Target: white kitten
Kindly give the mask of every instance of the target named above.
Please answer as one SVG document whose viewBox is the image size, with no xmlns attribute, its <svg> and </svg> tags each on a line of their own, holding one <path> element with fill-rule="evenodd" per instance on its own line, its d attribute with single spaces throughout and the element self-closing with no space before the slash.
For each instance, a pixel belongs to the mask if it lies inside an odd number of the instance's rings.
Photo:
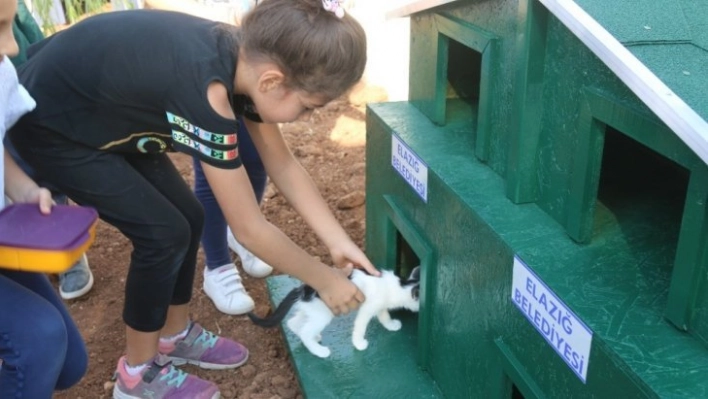
<svg viewBox="0 0 708 399">
<path fill-rule="evenodd" d="M 349 279 L 364 293 L 366 299 L 359 308 L 354 323 L 352 335 L 353 345 L 359 350 L 365 350 L 368 346 L 368 342 L 365 338 L 366 329 L 371 319 L 375 316 L 388 331 L 398 331 L 401 327 L 401 322 L 390 317 L 389 310 L 404 308 L 415 312 L 419 311 L 419 267 L 416 267 L 407 280 L 402 280 L 391 271 L 383 271 L 381 277 L 371 276 L 360 270 L 354 270 Z M 291 308 L 295 307 L 293 316 L 287 321 L 288 328 L 301 339 L 304 346 L 315 355 L 326 359 L 330 354 L 330 349 L 320 344 L 322 332 L 335 316 L 309 285 L 302 285 L 290 291 L 272 314 L 266 318 L 259 318 L 251 312 L 247 315 L 256 324 L 263 327 L 273 327 L 278 325 L 287 314 Z"/>
</svg>

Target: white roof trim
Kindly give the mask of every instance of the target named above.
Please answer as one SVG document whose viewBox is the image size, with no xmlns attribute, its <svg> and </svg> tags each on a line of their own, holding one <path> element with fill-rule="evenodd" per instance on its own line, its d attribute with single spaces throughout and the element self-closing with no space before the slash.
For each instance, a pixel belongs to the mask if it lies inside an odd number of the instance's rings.
<svg viewBox="0 0 708 399">
<path fill-rule="evenodd" d="M 614 37 L 572 0 L 538 0 L 570 30 L 619 77 L 633 92 L 708 165 L 708 123 L 690 107 L 643 64 L 625 47 Z"/>
<path fill-rule="evenodd" d="M 391 19 L 401 17 L 407 17 L 412 14 L 445 4 L 450 3 L 458 0 L 415 0 L 417 1 L 412 1 L 405 5 L 387 12 L 386 15 L 386 19 Z"/>
</svg>

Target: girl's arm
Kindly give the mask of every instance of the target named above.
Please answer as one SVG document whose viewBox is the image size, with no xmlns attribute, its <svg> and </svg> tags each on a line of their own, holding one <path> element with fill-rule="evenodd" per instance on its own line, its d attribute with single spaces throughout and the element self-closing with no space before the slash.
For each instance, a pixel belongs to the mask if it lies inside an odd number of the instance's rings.
<svg viewBox="0 0 708 399">
<path fill-rule="evenodd" d="M 346 313 L 357 308 L 364 298 L 360 290 L 347 279 L 346 275 L 318 261 L 295 244 L 281 231 L 265 219 L 257 203 L 247 175 L 243 167 L 235 169 L 221 169 L 202 162 L 203 170 L 230 228 L 239 242 L 259 258 L 280 271 L 295 277 L 314 288 L 332 311 L 336 314 Z"/>
<path fill-rule="evenodd" d="M 299 247 L 277 228 L 265 219 L 257 202 L 244 167 L 233 169 L 221 169 L 202 162 L 204 173 L 230 228 L 239 242 L 258 257 L 281 272 L 294 276 L 314 288 L 332 311 L 337 314 L 344 313 L 357 308 L 364 299 L 363 293 L 342 273 L 318 261 Z M 221 84 L 213 83 L 209 88 L 208 94 L 210 102 L 216 112 L 225 117 L 235 119 L 226 95 L 226 89 Z"/>
<path fill-rule="evenodd" d="M 4 154 L 4 170 L 5 194 L 9 197 L 12 202 L 19 203 L 39 203 L 40 211 L 44 214 L 49 214 L 51 209 L 52 201 L 51 192 L 45 188 L 40 187 L 28 176 L 24 172 L 16 163 L 7 150 L 3 148 Z"/>
<path fill-rule="evenodd" d="M 351 239 L 333 214 L 309 175 L 294 157 L 285 142 L 277 124 L 260 124 L 245 120 L 247 128 L 263 162 L 268 175 L 281 192 L 330 250 L 335 264 L 340 267 L 354 265 L 364 269 L 371 274 L 376 275 L 380 274 L 361 250 Z"/>
</svg>

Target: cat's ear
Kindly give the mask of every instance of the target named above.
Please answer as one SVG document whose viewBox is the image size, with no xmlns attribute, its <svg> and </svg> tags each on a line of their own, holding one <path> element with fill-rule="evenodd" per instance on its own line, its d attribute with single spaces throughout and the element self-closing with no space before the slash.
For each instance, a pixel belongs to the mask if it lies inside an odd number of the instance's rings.
<svg viewBox="0 0 708 399">
<path fill-rule="evenodd" d="M 408 278 L 408 282 L 414 282 L 420 281 L 420 266 L 416 266 L 411 272 Z"/>
<path fill-rule="evenodd" d="M 411 292 L 413 299 L 417 301 L 419 300 L 419 293 L 420 289 L 419 285 L 415 285 L 412 289 Z"/>
</svg>

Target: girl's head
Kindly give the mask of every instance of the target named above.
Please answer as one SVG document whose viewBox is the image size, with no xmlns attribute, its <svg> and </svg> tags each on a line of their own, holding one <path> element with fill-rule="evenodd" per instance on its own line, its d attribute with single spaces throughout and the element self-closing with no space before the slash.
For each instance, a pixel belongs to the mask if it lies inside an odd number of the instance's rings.
<svg viewBox="0 0 708 399">
<path fill-rule="evenodd" d="M 3 61 L 5 56 L 11 57 L 17 55 L 19 52 L 19 48 L 14 36 L 12 28 L 13 22 L 17 7 L 17 0 L 0 0 L 0 61 Z"/>
<path fill-rule="evenodd" d="M 355 19 L 348 15 L 339 18 L 334 12 L 326 11 L 322 0 L 265 0 L 253 9 L 243 20 L 241 35 L 241 52 L 248 60 L 274 62 L 282 72 L 285 79 L 284 83 L 289 89 L 315 95 L 327 102 L 341 95 L 361 79 L 366 62 L 366 38 L 364 30 Z"/>
</svg>

